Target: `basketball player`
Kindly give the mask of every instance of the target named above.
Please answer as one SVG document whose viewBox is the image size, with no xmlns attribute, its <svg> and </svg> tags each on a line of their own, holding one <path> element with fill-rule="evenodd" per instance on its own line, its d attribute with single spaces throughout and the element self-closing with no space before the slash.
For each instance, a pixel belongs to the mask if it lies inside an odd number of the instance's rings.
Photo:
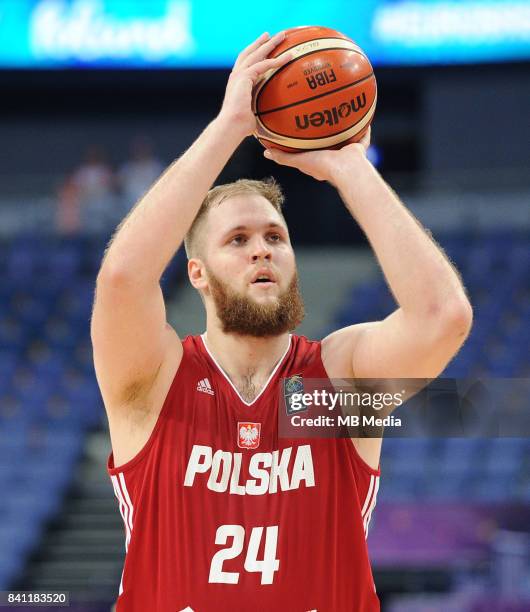
<svg viewBox="0 0 530 612">
<path fill-rule="evenodd" d="M 230 76 L 221 112 L 184 155 L 169 168 L 120 225 L 106 253 L 98 277 L 91 328 L 97 376 L 109 420 L 112 449 L 108 467 L 125 526 L 127 553 L 117 601 L 117 612 L 233 611 L 356 612 L 379 610 L 365 539 L 379 484 L 380 439 L 279 439 L 277 422 L 282 378 L 436 377 L 460 347 L 471 327 L 472 311 L 457 273 L 421 225 L 414 219 L 366 159 L 367 139 L 339 150 L 297 154 L 269 153 L 272 160 L 292 166 L 337 188 L 353 218 L 364 229 L 399 306 L 387 319 L 339 329 L 320 342 L 290 334 L 304 316 L 293 251 L 281 209 L 281 192 L 273 182 L 244 181 L 209 189 L 241 141 L 253 132 L 256 122 L 251 110 L 251 89 L 260 74 L 289 60 L 265 58 L 284 37 L 264 34 L 240 54 Z M 167 322 L 159 279 L 184 239 L 187 251 L 189 280 L 201 296 L 207 313 L 204 335 L 181 340 Z"/>
</svg>

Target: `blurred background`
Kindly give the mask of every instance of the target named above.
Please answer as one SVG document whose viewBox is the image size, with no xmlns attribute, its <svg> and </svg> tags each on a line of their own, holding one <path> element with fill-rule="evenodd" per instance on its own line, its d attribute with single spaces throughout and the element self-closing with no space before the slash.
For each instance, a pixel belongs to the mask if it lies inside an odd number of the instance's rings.
<svg viewBox="0 0 530 612">
<path fill-rule="evenodd" d="M 124 556 L 124 530 L 105 465 L 110 448 L 106 420 L 93 371 L 89 324 L 95 279 L 104 248 L 114 229 L 162 170 L 185 150 L 219 110 L 229 70 L 239 50 L 262 33 L 310 23 L 336 28 L 359 42 L 373 62 L 379 89 L 370 156 L 382 174 L 448 253 L 464 277 L 475 311 L 475 326 L 467 344 L 445 373 L 447 377 L 493 379 L 530 378 L 530 311 L 530 5 L 529 1 L 475 0 L 269 1 L 264 5 L 186 0 L 0 0 L 0 492 L 0 590 L 69 590 L 77 611 L 108 611 L 117 594 Z M 384 441 L 381 485 L 368 542 L 384 612 L 520 612 L 530 609 L 530 439 L 473 437 L 465 439 L 428 437 Z M 318 339 L 339 326 L 385 317 L 395 306 L 364 238 L 331 187 L 264 160 L 258 142 L 248 138 L 234 155 L 218 182 L 275 175 L 287 194 L 286 213 L 297 255 L 308 315 L 299 332 Z M 201 302 L 187 284 L 184 253 L 178 252 L 163 279 L 169 321 L 182 336 L 204 330 Z M 530 396 L 519 393 L 505 398 L 513 411 L 529 411 Z"/>
</svg>

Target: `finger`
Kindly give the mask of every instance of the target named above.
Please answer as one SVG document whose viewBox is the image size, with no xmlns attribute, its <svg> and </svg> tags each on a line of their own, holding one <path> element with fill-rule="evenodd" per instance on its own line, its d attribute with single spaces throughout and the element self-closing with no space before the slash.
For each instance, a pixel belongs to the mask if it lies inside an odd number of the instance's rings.
<svg viewBox="0 0 530 612">
<path fill-rule="evenodd" d="M 285 32 L 280 32 L 259 46 L 249 54 L 248 54 L 240 65 L 246 67 L 265 59 L 285 38 Z"/>
<path fill-rule="evenodd" d="M 264 32 L 252 43 L 240 52 L 233 67 L 239 67 L 249 55 L 261 46 L 266 41 L 270 39 L 270 35 L 268 32 Z"/>
<path fill-rule="evenodd" d="M 370 146 L 370 134 L 368 131 L 356 144 L 361 146 L 365 154 L 368 150 Z"/>
<path fill-rule="evenodd" d="M 265 59 L 253 65 L 247 69 L 251 73 L 254 80 L 255 80 L 260 76 L 264 74 L 270 70 L 277 69 L 289 62 L 293 56 L 291 52 L 287 52 L 275 58 Z"/>
<path fill-rule="evenodd" d="M 265 149 L 264 153 L 264 157 L 277 163 L 281 165 L 284 165 L 292 167 L 297 167 L 302 159 L 299 157 L 304 155 L 304 153 L 289 153 L 282 151 L 278 149 Z"/>
<path fill-rule="evenodd" d="M 371 126 L 369 126 L 365 134 L 361 139 L 360 142 L 366 150 L 369 148 L 371 140 Z"/>
</svg>

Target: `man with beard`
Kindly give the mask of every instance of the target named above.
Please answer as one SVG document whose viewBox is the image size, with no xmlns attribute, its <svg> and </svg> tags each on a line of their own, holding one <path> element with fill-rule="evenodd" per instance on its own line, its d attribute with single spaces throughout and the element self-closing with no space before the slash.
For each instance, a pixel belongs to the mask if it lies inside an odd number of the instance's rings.
<svg viewBox="0 0 530 612">
<path fill-rule="evenodd" d="M 462 344 L 471 326 L 471 309 L 457 273 L 427 233 L 398 200 L 364 156 L 369 138 L 340 150 L 290 154 L 275 152 L 268 156 L 336 186 L 348 209 L 367 235 L 399 307 L 385 320 L 341 328 L 318 343 L 290 333 L 303 318 L 303 304 L 298 289 L 295 260 L 281 206 L 282 193 L 274 181 L 242 181 L 209 189 L 240 142 L 256 128 L 251 108 L 251 88 L 261 74 L 286 62 L 290 58 L 265 59 L 283 37 L 264 34 L 240 54 L 229 79 L 221 112 L 192 145 L 162 176 L 120 225 L 107 251 L 99 273 L 91 328 L 96 372 L 108 416 L 112 448 L 108 469 L 124 522 L 127 552 L 117 603 L 117 612 L 233 611 L 372 611 L 380 609 L 370 568 L 365 540 L 379 485 L 380 439 L 284 439 L 277 436 L 282 379 L 294 388 L 309 378 L 436 377 Z M 181 340 L 166 321 L 160 278 L 184 238 L 188 257 L 189 280 L 200 293 L 206 312 L 206 333 Z"/>
</svg>

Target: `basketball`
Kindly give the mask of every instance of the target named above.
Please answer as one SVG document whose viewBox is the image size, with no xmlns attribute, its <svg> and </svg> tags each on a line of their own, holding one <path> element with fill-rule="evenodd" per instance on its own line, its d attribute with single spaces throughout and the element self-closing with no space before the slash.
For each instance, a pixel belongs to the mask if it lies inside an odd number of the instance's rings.
<svg viewBox="0 0 530 612">
<path fill-rule="evenodd" d="M 286 37 L 269 56 L 276 57 L 290 51 L 294 57 L 281 68 L 269 71 L 257 82 L 253 92 L 253 109 L 257 122 L 256 137 L 264 146 L 295 152 L 321 149 L 340 148 L 350 143 L 359 141 L 366 132 L 372 120 L 375 110 L 377 95 L 376 81 L 371 64 L 363 50 L 351 39 L 338 31 L 329 28 L 316 26 L 304 26 L 286 30 Z"/>
</svg>

